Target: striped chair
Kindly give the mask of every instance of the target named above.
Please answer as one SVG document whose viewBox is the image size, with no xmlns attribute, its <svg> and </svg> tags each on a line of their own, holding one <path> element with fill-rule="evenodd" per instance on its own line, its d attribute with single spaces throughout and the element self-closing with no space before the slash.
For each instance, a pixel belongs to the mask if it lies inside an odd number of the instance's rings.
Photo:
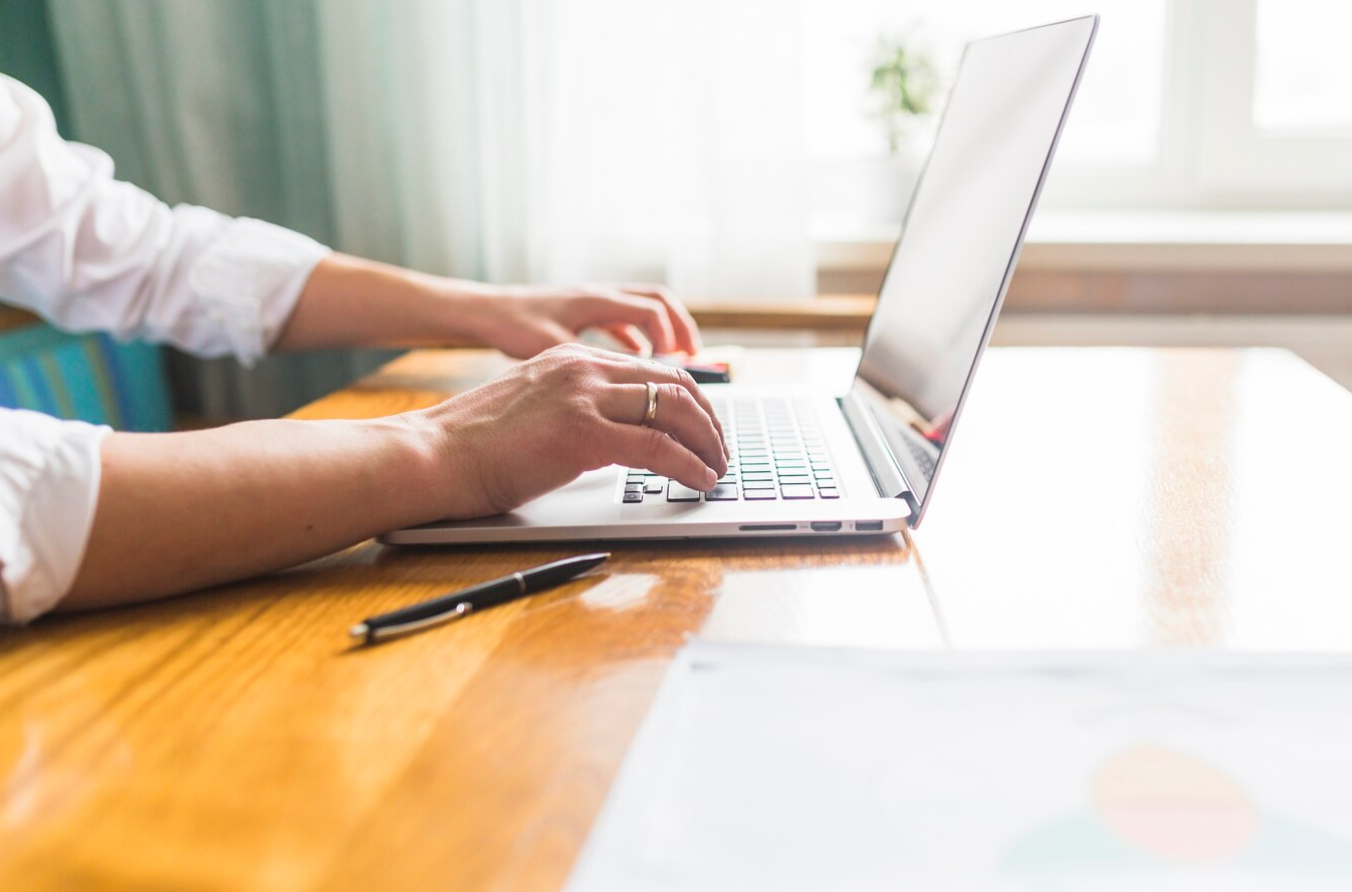
<svg viewBox="0 0 1352 892">
<path fill-rule="evenodd" d="M 159 347 L 137 343 L 119 343 L 104 334 L 70 335 L 44 324 L 38 323 L 0 332 L 0 407 L 32 409 L 59 417 L 109 425 L 121 431 L 168 431 L 172 426 L 167 385 Z"/>
</svg>

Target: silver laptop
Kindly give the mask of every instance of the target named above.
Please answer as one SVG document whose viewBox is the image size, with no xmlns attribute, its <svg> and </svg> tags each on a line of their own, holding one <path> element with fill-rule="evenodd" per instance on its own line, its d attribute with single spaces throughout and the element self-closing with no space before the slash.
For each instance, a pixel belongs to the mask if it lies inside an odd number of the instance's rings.
<svg viewBox="0 0 1352 892">
<path fill-rule="evenodd" d="M 571 484 L 507 514 L 467 521 L 440 522 L 389 533 L 382 540 L 403 545 L 554 540 L 604 540 L 756 536 L 884 534 L 919 525 L 933 496 L 935 483 L 981 354 L 989 338 L 1099 23 L 1095 15 L 972 42 L 966 49 L 932 152 L 914 193 L 865 338 L 860 365 L 848 394 L 813 393 L 801 387 L 749 389 L 732 384 L 705 387 L 721 421 L 734 457 L 726 475 L 710 493 L 694 491 L 642 469 L 608 468 L 586 473 Z"/>
</svg>

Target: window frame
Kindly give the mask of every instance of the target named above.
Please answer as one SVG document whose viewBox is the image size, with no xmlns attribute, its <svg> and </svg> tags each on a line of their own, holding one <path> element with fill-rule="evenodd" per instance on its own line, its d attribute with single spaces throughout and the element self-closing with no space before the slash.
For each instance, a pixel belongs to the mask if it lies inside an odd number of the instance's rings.
<svg viewBox="0 0 1352 892">
<path fill-rule="evenodd" d="M 1345 207 L 1352 203 L 1352 136 L 1265 133 L 1255 125 L 1254 114 L 1257 67 L 1258 0 L 1196 0 L 1207 26 L 1200 35 L 1201 80 L 1200 97 L 1212 100 L 1199 103 L 1197 151 L 1199 184 L 1206 194 L 1222 201 L 1239 198 L 1262 205 L 1277 204 L 1284 207 Z"/>
</svg>

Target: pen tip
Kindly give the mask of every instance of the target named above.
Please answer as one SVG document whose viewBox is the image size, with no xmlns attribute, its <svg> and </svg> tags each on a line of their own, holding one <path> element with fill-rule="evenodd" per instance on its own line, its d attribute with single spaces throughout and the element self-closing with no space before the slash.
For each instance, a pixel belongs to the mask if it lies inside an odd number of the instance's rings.
<svg viewBox="0 0 1352 892">
<path fill-rule="evenodd" d="M 350 635 L 354 638 L 363 639 L 369 634 L 369 626 L 365 623 L 359 623 L 350 628 Z"/>
</svg>

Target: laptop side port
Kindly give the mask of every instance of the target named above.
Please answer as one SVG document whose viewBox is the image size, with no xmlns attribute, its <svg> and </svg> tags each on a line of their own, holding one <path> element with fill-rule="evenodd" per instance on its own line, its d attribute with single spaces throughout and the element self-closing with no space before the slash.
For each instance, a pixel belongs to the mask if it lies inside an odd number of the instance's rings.
<svg viewBox="0 0 1352 892">
<path fill-rule="evenodd" d="M 855 527 L 856 531 L 864 532 L 873 531 L 883 531 L 883 521 L 860 521 L 855 523 Z"/>
<path fill-rule="evenodd" d="M 836 532 L 841 530 L 842 526 L 841 522 L 837 521 L 835 522 L 811 522 L 810 526 L 813 531 L 820 532 Z"/>
<path fill-rule="evenodd" d="M 740 531 L 760 532 L 781 531 L 792 531 L 797 529 L 797 524 L 744 524 L 739 526 Z"/>
</svg>

